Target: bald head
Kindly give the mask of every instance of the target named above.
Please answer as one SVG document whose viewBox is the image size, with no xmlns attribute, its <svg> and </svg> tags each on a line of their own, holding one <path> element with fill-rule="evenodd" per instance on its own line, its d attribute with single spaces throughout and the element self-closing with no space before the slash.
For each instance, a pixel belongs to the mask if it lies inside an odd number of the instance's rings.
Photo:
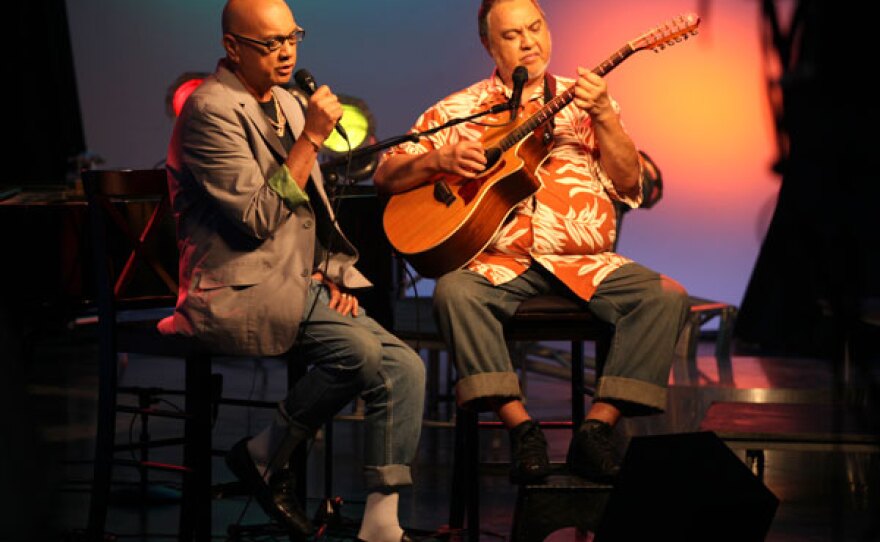
<svg viewBox="0 0 880 542">
<path fill-rule="evenodd" d="M 260 101 L 271 99 L 270 91 L 273 86 L 288 84 L 297 60 L 297 43 L 292 36 L 295 31 L 300 30 L 289 7 L 284 0 L 228 0 L 223 10 L 222 18 L 223 36 L 222 41 L 226 54 L 225 65 L 237 75 L 247 89 Z M 267 44 L 270 39 L 282 45 L 273 49 Z"/>
<path fill-rule="evenodd" d="M 221 24 L 223 33 L 244 33 L 253 32 L 261 29 L 271 22 L 277 23 L 287 21 L 293 21 L 293 16 L 288 6 L 284 0 L 228 0 L 223 10 Z"/>
</svg>

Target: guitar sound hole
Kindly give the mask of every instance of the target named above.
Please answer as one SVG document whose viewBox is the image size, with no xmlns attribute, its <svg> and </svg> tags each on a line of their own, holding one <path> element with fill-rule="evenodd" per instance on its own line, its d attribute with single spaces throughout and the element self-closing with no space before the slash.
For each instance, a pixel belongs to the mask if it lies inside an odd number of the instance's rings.
<svg viewBox="0 0 880 542">
<path fill-rule="evenodd" d="M 502 155 L 502 150 L 496 147 L 488 148 L 484 152 L 487 162 L 486 166 L 484 171 L 491 169 L 498 161 Z"/>
</svg>

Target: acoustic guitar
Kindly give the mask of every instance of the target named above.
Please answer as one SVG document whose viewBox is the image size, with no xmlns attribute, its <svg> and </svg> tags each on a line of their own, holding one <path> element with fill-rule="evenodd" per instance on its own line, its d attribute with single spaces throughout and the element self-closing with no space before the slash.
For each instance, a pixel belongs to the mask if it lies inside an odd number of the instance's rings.
<svg viewBox="0 0 880 542">
<path fill-rule="evenodd" d="M 549 101 L 537 112 L 513 126 L 488 130 L 481 139 L 488 161 L 487 169 L 477 178 L 467 178 L 450 175 L 439 175 L 428 183 L 391 196 L 383 215 L 383 225 L 390 244 L 424 277 L 435 278 L 466 265 L 487 246 L 515 206 L 536 192 L 541 184 L 534 173 L 548 151 L 540 136 L 535 137 L 549 119 L 574 99 L 574 84 L 566 90 Z M 695 34 L 700 21 L 696 14 L 684 14 L 654 28 L 629 42 L 591 71 L 603 77 L 636 51 L 648 49 L 660 50 Z"/>
</svg>

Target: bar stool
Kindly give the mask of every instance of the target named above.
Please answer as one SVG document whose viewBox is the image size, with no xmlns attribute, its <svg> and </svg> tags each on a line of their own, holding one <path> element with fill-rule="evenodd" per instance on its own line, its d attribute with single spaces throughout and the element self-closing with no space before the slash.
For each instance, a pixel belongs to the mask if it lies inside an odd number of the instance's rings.
<svg viewBox="0 0 880 542">
<path fill-rule="evenodd" d="M 86 536 L 88 540 L 102 540 L 107 517 L 114 465 L 137 467 L 143 473 L 150 469 L 178 472 L 183 475 L 182 506 L 179 523 L 179 540 L 211 541 L 212 455 L 211 429 L 218 404 L 275 408 L 275 403 L 223 398 L 211 366 L 212 357 L 224 355 L 194 340 L 181 336 L 159 334 L 156 323 L 172 310 L 177 296 L 177 281 L 167 269 L 166 260 L 172 260 L 172 269 L 176 269 L 177 259 L 175 236 L 160 234 L 160 230 L 169 224 L 169 198 L 165 170 L 93 170 L 83 172 L 83 183 L 87 195 L 96 291 L 98 349 L 99 390 L 93 478 Z M 116 400 L 120 390 L 117 377 L 119 356 L 124 353 L 180 358 L 184 363 L 184 411 L 152 408 L 149 404 L 135 407 L 120 406 Z M 156 416 L 180 419 L 184 422 L 183 437 L 138 443 L 142 455 L 138 460 L 115 457 L 115 452 L 127 448 L 116 443 L 116 415 L 120 412 L 141 416 Z M 183 444 L 183 462 L 178 465 L 150 461 L 147 451 L 155 447 Z M 301 446 L 293 460 L 304 468 L 297 468 L 299 498 L 305 503 L 305 446 Z M 304 364 L 288 364 L 288 387 L 304 373 Z M 145 283 L 143 271 L 149 271 L 153 286 L 146 295 L 139 286 Z"/>
<path fill-rule="evenodd" d="M 584 341 L 593 341 L 596 345 L 596 375 L 600 374 L 609 349 L 613 326 L 598 320 L 586 308 L 586 303 L 555 295 L 540 295 L 523 302 L 504 329 L 507 341 L 551 341 L 562 340 L 571 342 L 571 420 L 559 422 L 538 422 L 544 428 L 570 428 L 572 432 L 576 431 L 585 416 L 584 395 L 592 395 L 593 390 L 587 389 L 584 382 L 585 359 L 584 352 Z M 459 408 L 456 415 L 454 460 L 449 526 L 453 529 L 462 529 L 467 518 L 467 539 L 473 541 L 479 540 L 479 428 L 484 427 L 502 427 L 501 422 L 479 421 L 477 413 Z M 603 500 L 612 487 L 573 481 L 571 476 L 568 480 L 557 480 L 557 495 L 580 493 L 597 494 Z M 542 485 L 520 486 L 517 515 L 521 524 L 514 524 L 514 533 L 526 527 L 521 522 L 531 514 L 528 508 L 529 503 L 537 502 L 530 492 L 542 490 Z M 560 517 L 555 529 L 565 527 L 571 518 Z"/>
</svg>

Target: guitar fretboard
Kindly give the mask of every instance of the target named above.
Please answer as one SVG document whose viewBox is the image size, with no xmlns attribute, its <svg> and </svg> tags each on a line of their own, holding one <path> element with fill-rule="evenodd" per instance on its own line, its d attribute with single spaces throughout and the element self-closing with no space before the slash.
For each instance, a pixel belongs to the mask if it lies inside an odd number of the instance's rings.
<svg viewBox="0 0 880 542">
<path fill-rule="evenodd" d="M 506 151 L 546 122 L 564 108 L 574 99 L 575 87 L 573 85 L 552 99 L 522 124 L 513 130 L 500 141 L 498 146 L 502 152 Z M 591 71 L 603 77 L 636 51 L 630 44 L 626 44 Z"/>
</svg>

